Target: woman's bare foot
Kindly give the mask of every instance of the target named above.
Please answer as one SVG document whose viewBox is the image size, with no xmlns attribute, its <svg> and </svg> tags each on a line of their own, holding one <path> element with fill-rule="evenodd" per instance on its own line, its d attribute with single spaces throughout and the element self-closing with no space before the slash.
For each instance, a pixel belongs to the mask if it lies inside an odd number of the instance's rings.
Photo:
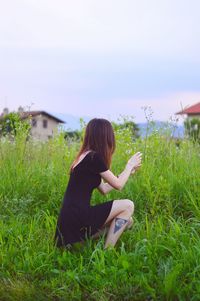
<svg viewBox="0 0 200 301">
<path fill-rule="evenodd" d="M 132 228 L 133 223 L 133 219 L 134 218 L 130 217 L 128 223 L 126 227 L 127 230 Z"/>
</svg>

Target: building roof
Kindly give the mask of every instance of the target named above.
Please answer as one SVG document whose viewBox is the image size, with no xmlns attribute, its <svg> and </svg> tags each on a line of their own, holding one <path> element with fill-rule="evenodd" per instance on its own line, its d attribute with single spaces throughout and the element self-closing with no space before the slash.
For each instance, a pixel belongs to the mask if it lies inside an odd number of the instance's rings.
<svg viewBox="0 0 200 301">
<path fill-rule="evenodd" d="M 32 117 L 40 115 L 46 115 L 46 116 L 55 120 L 60 123 L 65 123 L 64 121 L 50 114 L 45 111 L 31 111 L 27 112 L 24 112 L 20 113 L 22 119 L 25 119 L 29 117 L 27 116 L 32 116 Z"/>
<path fill-rule="evenodd" d="M 50 114 L 45 111 L 30 111 L 26 112 L 20 112 L 20 115 L 22 119 L 25 119 L 29 117 L 29 116 L 32 117 L 40 115 L 44 115 L 55 120 L 59 123 L 65 123 L 64 121 Z M 1 117 L 2 119 L 2 116 Z"/>
<path fill-rule="evenodd" d="M 189 107 L 184 109 L 182 111 L 175 113 L 178 114 L 184 114 L 193 115 L 200 114 L 200 102 L 198 103 L 197 103 Z"/>
</svg>

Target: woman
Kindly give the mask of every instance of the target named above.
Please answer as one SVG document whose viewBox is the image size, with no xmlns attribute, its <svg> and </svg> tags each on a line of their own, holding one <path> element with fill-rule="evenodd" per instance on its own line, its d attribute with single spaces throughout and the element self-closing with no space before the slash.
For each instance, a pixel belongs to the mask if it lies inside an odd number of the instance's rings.
<svg viewBox="0 0 200 301">
<path fill-rule="evenodd" d="M 128 199 L 116 200 L 112 200 L 93 206 L 89 205 L 93 189 L 97 188 L 104 196 L 113 189 L 122 190 L 130 175 L 134 173 L 141 165 L 141 153 L 137 153 L 130 158 L 127 163 L 124 170 L 119 176 L 115 176 L 109 168 L 111 164 L 111 159 L 116 147 L 114 132 L 111 124 L 108 120 L 101 118 L 93 118 L 87 125 L 82 146 L 70 168 L 70 177 L 58 219 L 55 236 L 56 244 L 59 248 L 60 246 L 69 247 L 78 242 L 84 242 L 88 237 L 97 238 L 105 229 L 107 225 L 109 227 L 104 248 L 106 249 L 109 245 L 114 246 L 124 230 L 132 225 L 132 215 L 134 211 L 134 205 L 133 201 Z"/>
</svg>

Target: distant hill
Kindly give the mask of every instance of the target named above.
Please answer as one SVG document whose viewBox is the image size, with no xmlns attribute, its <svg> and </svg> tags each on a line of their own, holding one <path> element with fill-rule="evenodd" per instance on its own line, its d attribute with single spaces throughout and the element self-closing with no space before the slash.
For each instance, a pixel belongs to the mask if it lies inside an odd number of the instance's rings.
<svg viewBox="0 0 200 301">
<path fill-rule="evenodd" d="M 67 123 L 63 125 L 63 128 L 66 130 L 71 130 L 71 131 L 75 130 L 79 130 L 80 128 L 80 118 L 84 118 L 83 119 L 86 123 L 92 118 L 88 116 L 80 116 L 82 117 L 72 115 L 70 114 L 66 114 L 50 112 L 52 115 L 66 122 Z"/>
<path fill-rule="evenodd" d="M 76 130 L 80 130 L 80 118 L 84 118 L 82 119 L 87 123 L 93 118 L 89 116 L 80 116 L 82 117 L 72 115 L 70 114 L 66 114 L 50 112 L 50 113 L 56 117 L 57 117 L 66 122 L 67 123 L 63 125 L 63 129 L 71 131 Z M 175 128 L 173 136 L 182 138 L 184 135 L 184 127 L 181 125 L 180 125 Z M 146 135 L 147 125 L 147 123 L 138 123 L 139 130 L 139 134 L 143 137 Z M 165 125 L 166 123 L 162 121 L 155 121 L 155 128 L 159 130 L 161 128 L 165 127 Z M 151 131 L 150 129 L 149 134 Z"/>
<path fill-rule="evenodd" d="M 173 137 L 179 138 L 183 138 L 184 136 L 184 126 L 180 125 L 176 126 L 175 125 L 173 129 L 173 125 L 171 123 L 170 128 L 172 133 L 173 131 Z M 140 129 L 139 133 L 143 138 L 146 134 L 147 128 L 147 123 L 139 123 L 138 125 L 139 129 Z M 160 130 L 158 129 L 166 128 L 166 123 L 162 121 L 155 121 L 155 129 Z M 151 133 L 152 130 L 151 129 L 147 131 L 150 133 Z"/>
</svg>

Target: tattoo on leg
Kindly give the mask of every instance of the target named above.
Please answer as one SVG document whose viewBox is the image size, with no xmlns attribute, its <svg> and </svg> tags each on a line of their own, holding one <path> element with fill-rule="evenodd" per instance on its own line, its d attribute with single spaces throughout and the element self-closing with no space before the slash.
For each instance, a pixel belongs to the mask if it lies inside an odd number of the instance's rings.
<svg viewBox="0 0 200 301">
<path fill-rule="evenodd" d="M 115 218 L 115 224 L 114 233 L 116 233 L 124 224 L 128 222 L 128 220 L 121 218 Z"/>
</svg>

